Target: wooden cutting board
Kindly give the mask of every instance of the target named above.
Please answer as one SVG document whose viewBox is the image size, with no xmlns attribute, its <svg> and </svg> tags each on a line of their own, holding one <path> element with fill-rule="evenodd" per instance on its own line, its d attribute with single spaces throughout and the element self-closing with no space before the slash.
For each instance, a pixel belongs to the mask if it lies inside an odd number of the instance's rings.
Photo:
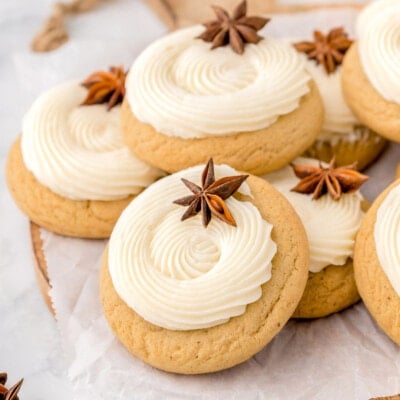
<svg viewBox="0 0 400 400">
<path fill-rule="evenodd" d="M 35 273 L 38 284 L 46 304 L 53 315 L 55 314 L 52 304 L 51 298 L 49 294 L 51 288 L 50 281 L 48 276 L 48 272 L 47 263 L 45 258 L 45 254 L 43 248 L 43 243 L 40 234 L 40 227 L 33 222 L 30 222 L 30 229 L 31 241 L 33 250 L 34 264 Z"/>
</svg>

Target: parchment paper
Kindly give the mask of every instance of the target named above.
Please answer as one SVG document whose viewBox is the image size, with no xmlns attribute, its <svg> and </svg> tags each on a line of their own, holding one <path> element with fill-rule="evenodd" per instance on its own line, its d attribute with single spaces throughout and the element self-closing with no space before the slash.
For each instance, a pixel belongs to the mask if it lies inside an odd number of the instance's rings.
<svg viewBox="0 0 400 400">
<path fill-rule="evenodd" d="M 161 372 L 132 357 L 114 337 L 103 316 L 99 300 L 98 273 L 102 252 L 106 242 L 63 238 L 41 230 L 52 287 L 51 293 L 68 366 L 68 372 L 77 400 L 124 399 L 247 399 L 308 399 L 366 399 L 400 392 L 400 350 L 377 327 L 361 303 L 345 311 L 329 317 L 309 322 L 291 321 L 266 348 L 244 364 L 220 373 L 200 376 L 182 376 Z M 141 32 L 142 43 L 138 44 L 132 37 L 119 32 L 119 40 L 100 40 L 96 37 L 83 41 L 73 40 L 54 54 L 36 56 L 21 53 L 15 60 L 18 73 L 25 93 L 35 93 L 54 83 L 71 76 L 81 77 L 95 68 L 103 67 L 111 63 L 129 63 L 144 45 L 146 40 Z M 308 37 L 314 28 L 328 29 L 339 24 L 351 28 L 356 14 L 352 11 L 336 11 L 328 13 L 316 12 L 291 16 L 276 16 L 266 30 L 267 34 Z M 371 201 L 393 178 L 395 169 L 400 156 L 399 145 L 392 145 L 382 159 L 369 171 L 373 178 L 365 185 L 364 192 Z"/>
</svg>

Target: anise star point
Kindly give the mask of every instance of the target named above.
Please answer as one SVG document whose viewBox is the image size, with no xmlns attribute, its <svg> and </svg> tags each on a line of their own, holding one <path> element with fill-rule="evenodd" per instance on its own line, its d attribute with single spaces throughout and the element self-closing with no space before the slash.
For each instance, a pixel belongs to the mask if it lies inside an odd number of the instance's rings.
<svg viewBox="0 0 400 400">
<path fill-rule="evenodd" d="M 236 226 L 236 222 L 225 202 L 225 200 L 235 193 L 243 182 L 247 179 L 249 175 L 241 175 L 224 177 L 217 180 L 215 178 L 213 159 L 211 157 L 203 171 L 201 180 L 202 187 L 182 177 L 183 184 L 194 194 L 177 199 L 172 203 L 188 207 L 181 219 L 183 221 L 198 214 L 200 211 L 202 214 L 202 220 L 204 227 L 207 227 L 213 215 L 232 226 Z"/>
<path fill-rule="evenodd" d="M 354 42 L 348 38 L 348 35 L 342 27 L 333 29 L 326 34 L 324 34 L 319 30 L 314 31 L 314 41 L 305 41 L 294 44 L 294 46 L 298 51 L 306 54 L 309 59 L 315 60 L 318 65 L 321 64 L 328 75 L 335 72 L 338 66 L 342 64 L 344 56 L 352 44 Z"/>
<path fill-rule="evenodd" d="M 305 164 L 301 165 L 291 164 L 294 172 L 300 181 L 291 191 L 303 194 L 312 194 L 312 199 L 316 200 L 328 193 L 335 201 L 339 200 L 343 193 L 353 192 L 359 189 L 364 182 L 370 178 L 356 170 L 356 163 L 340 167 L 336 167 L 336 162 L 334 157 L 326 168 L 321 163 L 317 166 Z"/>
<path fill-rule="evenodd" d="M 23 379 L 19 380 L 17 383 L 10 388 L 9 389 L 5 386 L 7 382 L 7 374 L 5 373 L 0 373 L 0 400 L 18 400 L 18 393 L 23 383 Z"/>
<path fill-rule="evenodd" d="M 116 105 L 121 103 L 125 95 L 125 84 L 126 74 L 127 74 L 122 66 L 111 66 L 108 71 L 96 71 L 86 78 L 81 84 L 84 87 L 88 90 L 86 98 L 82 103 L 82 105 L 90 105 L 107 103 L 107 111 L 111 110 Z"/>
<path fill-rule="evenodd" d="M 265 26 L 271 19 L 257 16 L 253 16 L 247 17 L 247 1 L 242 1 L 233 11 L 232 17 L 229 16 L 228 12 L 221 7 L 214 5 L 212 8 L 218 19 L 210 21 L 203 24 L 206 29 L 198 38 L 212 43 L 212 49 L 228 45 L 229 44 L 233 51 L 239 54 L 243 54 L 246 42 L 256 44 L 263 38 L 256 33 Z"/>
</svg>

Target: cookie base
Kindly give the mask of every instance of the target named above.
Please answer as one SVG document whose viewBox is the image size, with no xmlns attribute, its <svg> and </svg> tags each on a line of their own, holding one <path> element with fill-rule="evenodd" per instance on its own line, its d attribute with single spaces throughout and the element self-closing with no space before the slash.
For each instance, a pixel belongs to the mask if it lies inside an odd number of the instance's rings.
<svg viewBox="0 0 400 400">
<path fill-rule="evenodd" d="M 6 173 L 8 188 L 17 206 L 34 222 L 38 225 L 58 234 L 68 236 L 99 239 L 109 237 L 114 226 L 121 213 L 135 196 L 130 196 L 122 200 L 116 201 L 74 201 L 58 195 L 42 185 L 26 167 L 23 161 L 19 137 L 11 148 L 7 160 Z"/>
<path fill-rule="evenodd" d="M 151 125 L 139 121 L 132 112 L 126 98 L 122 105 L 122 125 L 126 144 L 136 156 L 151 165 L 172 173 L 191 166 L 207 162 L 209 158 L 213 157 L 215 163 L 225 163 L 238 170 L 249 172 L 256 175 L 262 175 L 280 168 L 286 165 L 312 145 L 320 131 L 323 121 L 323 105 L 316 85 L 313 81 L 310 85 L 310 92 L 301 99 L 300 106 L 294 111 L 289 114 L 279 117 L 277 121 L 268 128 L 256 131 L 216 137 L 210 137 L 190 139 L 168 136 L 156 131 Z"/>
<path fill-rule="evenodd" d="M 363 221 L 356 240 L 354 258 L 354 270 L 356 282 L 361 297 L 370 313 L 382 330 L 395 342 L 400 346 L 400 298 L 395 291 L 385 273 L 382 269 L 377 256 L 374 235 L 374 228 L 378 209 L 386 197 L 393 188 L 400 184 L 400 180 L 397 180 L 381 193 L 366 215 Z"/>
<path fill-rule="evenodd" d="M 166 371 L 184 374 L 196 374 L 212 372 L 228 368 L 245 361 L 263 348 L 283 327 L 294 311 L 303 293 L 307 281 L 309 256 L 306 235 L 300 220 L 291 206 L 275 189 L 262 179 L 250 176 L 247 181 L 254 197 L 253 202 L 260 211 L 263 217 L 273 225 L 272 238 L 278 245 L 278 251 L 272 262 L 272 278 L 262 286 L 262 297 L 257 301 L 247 306 L 245 314 L 232 318 L 226 323 L 211 328 L 186 331 L 170 330 L 156 326 L 146 321 L 124 303 L 115 291 L 108 267 L 107 249 L 104 255 L 100 276 L 100 288 L 101 300 L 106 318 L 117 337 L 130 352 L 152 366 Z"/>
<path fill-rule="evenodd" d="M 368 79 L 363 70 L 359 56 L 357 44 L 353 44 L 347 53 L 344 59 L 342 73 L 342 79 L 343 93 L 347 103 L 359 120 L 370 129 L 391 140 L 400 142 L 400 105 L 387 101 L 377 92 Z"/>
<path fill-rule="evenodd" d="M 321 271 L 317 273 L 309 273 L 308 281 L 302 298 L 296 310 L 293 315 L 293 318 L 307 319 L 324 317 L 344 309 L 354 304 L 360 300 L 354 277 L 353 267 L 353 263 L 352 259 L 348 259 L 345 265 L 339 266 L 331 265 L 325 268 Z"/>
<path fill-rule="evenodd" d="M 354 274 L 353 259 L 349 257 L 344 265 L 330 265 L 326 267 L 321 271 L 317 273 L 310 272 L 307 284 L 302 298 L 292 318 L 308 319 L 324 317 L 343 310 L 358 302 L 360 298 L 355 280 Z M 368 211 L 370 204 L 367 200 L 363 200 L 361 207 L 364 212 Z"/>
</svg>

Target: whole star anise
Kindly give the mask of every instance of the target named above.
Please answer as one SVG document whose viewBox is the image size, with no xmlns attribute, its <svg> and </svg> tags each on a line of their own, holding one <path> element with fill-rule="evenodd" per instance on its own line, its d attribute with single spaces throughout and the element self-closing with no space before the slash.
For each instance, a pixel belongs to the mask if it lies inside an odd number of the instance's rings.
<svg viewBox="0 0 400 400">
<path fill-rule="evenodd" d="M 108 71 L 97 71 L 93 73 L 80 84 L 88 90 L 87 96 L 81 105 L 89 105 L 105 103 L 108 105 L 107 110 L 109 110 L 119 103 L 121 103 L 125 95 L 125 86 L 126 72 L 122 66 L 111 66 Z"/>
<path fill-rule="evenodd" d="M 182 182 L 191 190 L 193 194 L 176 200 L 172 203 L 189 207 L 180 219 L 183 221 L 197 214 L 201 211 L 203 224 L 206 228 L 211 220 L 211 215 L 213 214 L 223 221 L 233 226 L 237 226 L 235 220 L 224 201 L 236 192 L 242 183 L 246 180 L 249 175 L 241 175 L 225 177 L 215 180 L 213 159 L 211 158 L 208 162 L 202 174 L 202 187 L 182 178 Z"/>
<path fill-rule="evenodd" d="M 256 16 L 246 17 L 247 7 L 247 1 L 242 1 L 234 10 L 232 17 L 230 17 L 226 10 L 219 6 L 212 6 L 217 18 L 218 19 L 203 23 L 206 29 L 198 38 L 208 42 L 212 42 L 212 49 L 223 46 L 229 45 L 237 54 L 243 54 L 245 43 L 251 43 L 256 44 L 263 38 L 257 34 L 257 31 L 263 28 L 271 19 Z"/>
<path fill-rule="evenodd" d="M 323 195 L 329 193 L 334 200 L 339 200 L 343 192 L 344 193 L 351 192 L 357 190 L 369 177 L 360 173 L 355 169 L 356 163 L 349 165 L 336 168 L 335 158 L 333 158 L 328 166 L 324 167 L 320 164 L 319 166 L 305 165 L 291 165 L 296 176 L 302 180 L 291 190 L 293 191 L 305 194 L 313 194 L 312 199 L 318 199 Z"/>
<path fill-rule="evenodd" d="M 22 379 L 9 389 L 6 388 L 5 385 L 7 381 L 7 374 L 5 373 L 0 373 L 0 400 L 18 400 L 18 393 L 23 383 L 23 379 Z"/>
<path fill-rule="evenodd" d="M 353 41 L 349 39 L 347 34 L 342 27 L 339 27 L 331 30 L 327 35 L 318 30 L 314 31 L 314 41 L 312 42 L 305 41 L 294 44 L 295 48 L 300 52 L 307 54 L 308 58 L 315 60 L 318 64 L 322 64 L 327 74 L 331 74 L 336 70 L 337 66 L 341 65 L 345 54 L 350 47 Z"/>
</svg>

